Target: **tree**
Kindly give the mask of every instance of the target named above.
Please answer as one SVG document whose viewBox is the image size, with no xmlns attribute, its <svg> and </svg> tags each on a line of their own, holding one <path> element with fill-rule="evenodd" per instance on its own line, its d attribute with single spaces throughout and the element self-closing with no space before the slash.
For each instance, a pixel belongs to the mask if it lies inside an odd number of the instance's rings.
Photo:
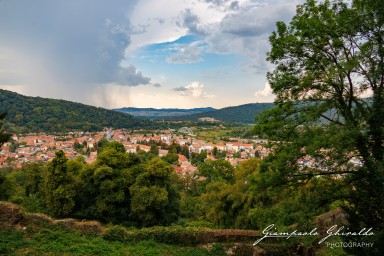
<svg viewBox="0 0 384 256">
<path fill-rule="evenodd" d="M 1 113 L 0 116 L 0 148 L 1 150 L 1 146 L 6 142 L 10 140 L 11 134 L 2 131 L 3 122 L 1 120 L 5 119 L 6 113 Z M 8 199 L 7 191 L 4 187 L 4 183 L 6 183 L 6 179 L 5 174 L 1 173 L 0 174 L 0 200 L 3 200 Z"/>
<path fill-rule="evenodd" d="M 170 164 L 177 165 L 178 163 L 178 159 L 179 157 L 177 153 L 169 153 L 165 155 L 166 156 L 161 157 L 164 161 L 169 163 Z"/>
<path fill-rule="evenodd" d="M 0 113 L 0 149 L 1 147 L 1 146 L 11 138 L 11 134 L 8 133 L 3 131 L 2 128 L 3 124 L 2 120 L 6 117 L 7 113 L 5 111 L 4 113 Z"/>
<path fill-rule="evenodd" d="M 356 229 L 363 227 L 372 227 L 376 230 L 375 237 L 379 242 L 384 236 L 384 109 L 384 17 L 382 0 L 372 0 L 366 1 L 356 0 L 346 3 L 337 0 L 318 3 L 313 0 L 309 0 L 305 3 L 298 6 L 296 15 L 288 25 L 282 22 L 277 22 L 277 31 L 270 36 L 271 50 L 268 54 L 268 60 L 276 65 L 274 71 L 268 73 L 268 80 L 276 97 L 276 107 L 258 116 L 257 132 L 268 135 L 270 139 L 285 142 L 276 148 L 274 156 L 269 158 L 269 162 L 262 171 L 273 173 L 273 182 L 298 183 L 305 183 L 318 176 L 341 175 L 349 192 L 345 195 L 348 202 L 347 209 L 349 214 L 351 226 Z M 365 250 L 360 253 L 372 255 L 380 251 L 379 246 L 371 250 Z M 370 98 L 363 98 L 370 93 Z"/>
<path fill-rule="evenodd" d="M 159 149 L 157 145 L 158 144 L 153 143 L 150 148 L 149 153 L 151 153 L 155 156 L 158 156 L 159 154 Z"/>
<path fill-rule="evenodd" d="M 217 157 L 218 152 L 218 148 L 215 146 L 212 151 L 212 155 L 216 157 Z"/>
<path fill-rule="evenodd" d="M 180 150 L 180 154 L 185 156 L 185 157 L 189 158 L 189 149 L 187 145 L 183 145 Z"/>
<path fill-rule="evenodd" d="M 206 182 L 209 183 L 209 182 L 224 181 L 230 183 L 234 182 L 234 167 L 227 161 L 222 159 L 216 160 L 211 160 L 209 159 L 204 162 L 198 165 L 198 171 L 199 176 L 203 176 L 206 178 Z"/>
<path fill-rule="evenodd" d="M 73 211 L 75 206 L 75 202 L 74 198 L 75 196 L 74 181 L 72 175 L 68 172 L 67 167 L 67 160 L 68 160 L 65 156 L 63 151 L 58 151 L 55 158 L 47 165 L 47 174 L 44 180 L 44 191 L 45 203 L 49 211 L 56 216 L 63 217 L 67 216 Z"/>
<path fill-rule="evenodd" d="M 204 162 L 207 157 L 207 152 L 204 150 L 199 153 L 192 152 L 191 155 L 191 163 L 195 165 L 197 165 Z"/>
<path fill-rule="evenodd" d="M 82 192 L 77 199 L 79 207 L 77 215 L 85 217 L 93 217 L 107 222 L 120 223 L 129 221 L 130 207 L 130 202 L 131 198 L 129 188 L 135 182 L 135 170 L 131 170 L 131 167 L 136 165 L 138 161 L 136 156 L 127 154 L 123 145 L 117 142 L 105 142 L 101 148 L 95 163 L 89 166 L 84 168 L 81 163 L 77 162 L 71 163 L 71 167 L 76 173 L 80 173 L 79 184 L 81 182 Z"/>
<path fill-rule="evenodd" d="M 250 189 L 251 179 L 258 174 L 259 162 L 261 160 L 253 158 L 242 163 L 231 173 L 232 184 L 228 181 L 221 179 L 221 181 L 214 181 L 208 184 L 206 189 L 206 193 L 201 195 L 200 200 L 202 202 L 200 208 L 206 209 L 206 218 L 213 223 L 218 226 L 226 228 L 253 228 L 250 223 L 249 212 L 256 204 L 256 198 Z M 223 160 L 216 160 L 222 162 Z"/>
<path fill-rule="evenodd" d="M 176 178 L 172 173 L 172 167 L 167 163 L 157 157 L 150 160 L 142 171 L 137 177 L 135 183 L 130 187 L 131 199 L 131 214 L 134 219 L 137 220 L 140 226 L 164 225 L 168 225 L 177 220 L 179 213 L 179 194 L 176 188 Z"/>
<path fill-rule="evenodd" d="M 131 163 L 129 155 L 126 152 L 124 145 L 118 142 L 105 142 L 101 148 L 99 153 L 97 157 L 97 165 L 101 166 L 102 165 L 106 165 L 114 169 L 123 169 L 131 166 L 132 163 Z"/>
</svg>

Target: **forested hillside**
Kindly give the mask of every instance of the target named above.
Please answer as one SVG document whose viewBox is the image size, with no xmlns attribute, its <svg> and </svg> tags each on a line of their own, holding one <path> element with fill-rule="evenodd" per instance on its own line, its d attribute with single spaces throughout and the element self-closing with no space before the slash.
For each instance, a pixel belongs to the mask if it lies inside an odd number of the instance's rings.
<svg viewBox="0 0 384 256">
<path fill-rule="evenodd" d="M 130 115 L 109 110 L 63 100 L 49 99 L 37 97 L 29 97 L 5 90 L 0 90 L 0 113 L 6 111 L 7 113 L 4 129 L 10 132 L 22 133 L 39 132 L 64 132 L 76 130 L 89 131 L 97 131 L 101 130 L 105 127 L 122 128 L 129 128 L 150 127 L 149 121 L 138 119 Z"/>
<path fill-rule="evenodd" d="M 217 109 L 215 109 L 210 107 L 204 108 L 183 109 L 175 108 L 164 108 L 160 109 L 150 108 L 138 108 L 130 107 L 128 108 L 124 108 L 114 109 L 114 110 L 132 115 L 138 117 L 142 117 L 161 118 L 166 117 L 181 116 L 200 113 L 209 111 L 213 111 Z"/>
<path fill-rule="evenodd" d="M 226 122 L 249 123 L 255 123 L 255 117 L 258 113 L 271 108 L 275 105 L 272 103 L 252 103 L 250 104 L 246 104 L 238 106 L 228 107 L 213 111 L 206 112 L 180 117 L 177 119 L 186 120 L 197 120 L 204 117 L 210 117 L 222 121 Z"/>
</svg>

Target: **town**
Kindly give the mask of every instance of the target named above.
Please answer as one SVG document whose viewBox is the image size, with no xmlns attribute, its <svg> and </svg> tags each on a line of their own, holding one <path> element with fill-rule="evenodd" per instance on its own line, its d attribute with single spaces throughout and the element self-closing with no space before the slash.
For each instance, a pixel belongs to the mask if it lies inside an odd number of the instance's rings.
<svg viewBox="0 0 384 256">
<path fill-rule="evenodd" d="M 87 163 L 91 163 L 96 161 L 98 143 L 103 140 L 119 142 L 124 145 L 126 152 L 136 154 L 140 152 L 149 152 L 154 144 L 158 149 L 158 156 L 163 157 L 170 153 L 169 147 L 172 145 L 184 149 L 184 154 L 178 153 L 178 164 L 174 165 L 174 171 L 181 175 L 192 174 L 197 170 L 197 166 L 191 163 L 191 155 L 206 152 L 206 159 L 216 160 L 218 157 L 226 160 L 234 166 L 249 158 L 256 157 L 263 158 L 270 153 L 270 149 L 266 147 L 267 140 L 255 139 L 251 139 L 232 138 L 228 141 L 220 141 L 216 143 L 195 138 L 192 132 L 189 128 L 184 127 L 177 131 L 173 129 L 163 130 L 156 130 L 146 133 L 142 130 L 110 129 L 94 133 L 86 132 L 72 132 L 65 134 L 58 135 L 40 134 L 19 135 L 13 134 L 11 141 L 4 144 L 0 153 L 0 168 L 11 167 L 16 168 L 20 168 L 25 164 L 31 162 L 48 162 L 54 158 L 56 151 L 62 150 L 67 158 L 71 159 L 82 156 Z"/>
</svg>

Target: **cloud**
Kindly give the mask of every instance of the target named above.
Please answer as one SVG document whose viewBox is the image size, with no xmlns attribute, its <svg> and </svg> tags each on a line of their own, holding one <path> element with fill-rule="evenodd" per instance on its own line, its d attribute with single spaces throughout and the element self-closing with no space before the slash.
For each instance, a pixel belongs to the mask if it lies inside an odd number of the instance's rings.
<svg viewBox="0 0 384 256">
<path fill-rule="evenodd" d="M 148 44 L 170 42 L 187 35 L 195 35 L 205 42 L 206 46 L 202 54 L 197 54 L 192 51 L 201 49 L 193 48 L 170 56 L 165 60 L 169 63 L 194 63 L 203 61 L 201 56 L 205 53 L 228 54 L 239 54 L 249 58 L 248 62 L 241 65 L 244 71 L 255 73 L 261 73 L 272 68 L 265 59 L 270 46 L 268 38 L 271 32 L 275 30 L 275 22 L 279 20 L 289 21 L 294 14 L 296 5 L 304 0 L 287 1 L 283 0 L 206 0 L 191 1 L 166 0 L 142 0 L 136 7 L 131 20 L 135 26 L 142 25 L 147 27 L 146 33 L 131 36 L 133 44 L 129 47 L 131 51 L 138 47 Z M 165 4 L 171 8 L 162 8 Z M 157 19 L 161 19 L 161 25 Z M 150 18 L 153 15 L 156 19 Z"/>
<path fill-rule="evenodd" d="M 203 0 L 203 2 L 208 3 L 210 7 L 225 10 L 235 10 L 239 8 L 239 1 L 229 0 Z"/>
<path fill-rule="evenodd" d="M 234 53 L 249 57 L 248 63 L 242 65 L 247 72 L 259 73 L 271 69 L 270 65 L 266 60 L 266 53 L 268 52 L 270 45 L 267 37 L 276 29 L 275 25 L 276 21 L 289 21 L 295 13 L 296 5 L 304 0 L 294 1 L 277 0 L 247 1 L 204 0 L 204 2 L 221 10 L 222 16 L 217 22 L 208 22 L 202 17 L 196 14 L 198 10 L 186 9 L 181 16 L 183 20 L 179 25 L 187 28 L 189 32 L 199 36 L 207 43 L 208 47 L 207 51 L 212 53 L 223 54 Z"/>
<path fill-rule="evenodd" d="M 264 87 L 262 90 L 256 91 L 255 95 L 257 103 L 258 102 L 273 102 L 275 98 L 275 96 L 273 93 L 272 87 L 271 89 L 269 82 L 264 85 Z"/>
<path fill-rule="evenodd" d="M 229 0 L 204 0 L 204 2 L 208 3 L 214 6 L 222 6 L 226 3 L 231 1 Z"/>
<path fill-rule="evenodd" d="M 239 2 L 237 1 L 232 1 L 230 5 L 229 4 L 229 9 L 232 10 L 236 10 L 240 8 L 239 6 Z"/>
<path fill-rule="evenodd" d="M 166 62 L 169 63 L 180 64 L 184 64 L 195 63 L 203 61 L 201 55 L 203 52 L 204 48 L 204 44 L 200 41 L 196 42 L 193 42 L 193 43 L 181 46 L 176 53 L 166 58 Z"/>
<path fill-rule="evenodd" d="M 171 90 L 175 91 L 179 91 L 183 92 L 187 91 L 187 88 L 185 87 L 178 87 Z"/>
<path fill-rule="evenodd" d="M 193 13 L 191 9 L 186 9 L 181 13 L 180 18 L 181 16 L 181 22 L 177 22 L 177 24 L 181 27 L 187 28 L 189 33 L 197 35 L 205 35 L 206 33 L 202 27 L 201 28 L 201 23 L 199 17 L 195 14 Z"/>
<path fill-rule="evenodd" d="M 88 96 L 97 93 L 112 95 L 124 90 L 124 96 L 118 94 L 120 100 L 127 98 L 127 94 L 143 88 L 154 91 L 154 87 L 160 86 L 159 81 L 166 85 L 176 78 L 165 69 L 153 71 L 143 62 L 133 63 L 135 50 L 143 46 L 169 42 L 193 34 L 197 36 L 199 43 L 183 42 L 173 48 L 159 54 L 162 64 L 166 63 L 182 64 L 216 60 L 214 54 L 234 54 L 242 63 L 227 62 L 217 66 L 237 73 L 239 67 L 248 73 L 262 73 L 271 68 L 265 60 L 269 45 L 268 36 L 275 28 L 275 21 L 279 20 L 288 21 L 293 16 L 296 4 L 305 0 L 288 1 L 284 0 L 203 0 L 191 1 L 169 0 L 117 0 L 111 1 L 99 0 L 97 4 L 90 0 L 72 1 L 37 0 L 33 1 L 0 1 L 0 84 L 22 88 L 24 94 L 67 99 L 87 103 L 109 107 L 114 101 L 112 96 L 108 96 L 108 100 L 98 102 L 100 97 Z M 178 96 L 186 101 L 190 99 L 205 101 L 210 95 L 204 92 L 204 86 L 196 81 L 197 85 L 189 85 L 180 90 Z M 185 73 L 184 79 L 203 79 L 200 75 L 187 73 L 197 71 L 191 70 Z M 179 84 L 188 84 L 179 79 L 175 85 L 169 84 L 166 90 Z M 160 73 L 167 74 L 167 81 L 158 78 Z M 180 67 L 169 65 L 163 65 L 158 68 L 169 66 L 175 70 Z M 225 82 L 217 85 L 224 87 Z M 110 93 L 108 88 L 115 88 Z M 208 79 L 206 83 L 214 84 Z M 157 77 L 158 81 L 150 78 Z"/>
<path fill-rule="evenodd" d="M 158 108 L 173 108 L 175 107 L 184 108 L 209 107 L 221 108 L 227 106 L 226 104 L 221 101 L 219 97 L 208 98 L 198 97 L 189 97 L 183 96 L 178 93 L 170 92 L 168 89 L 168 92 L 153 91 L 153 88 L 141 86 L 134 87 L 122 86 L 111 84 L 96 88 L 98 89 L 89 93 L 94 102 L 98 102 L 97 106 L 102 106 L 107 105 L 111 108 L 131 107 L 133 106 L 137 107 Z"/>
<path fill-rule="evenodd" d="M 119 68 L 118 73 L 116 79 L 115 79 L 118 84 L 122 85 L 135 86 L 142 85 L 146 85 L 150 84 L 151 79 L 148 77 L 143 76 L 142 72 L 135 70 L 137 69 L 133 66 L 131 65 L 125 68 Z"/>
<path fill-rule="evenodd" d="M 0 52 L 4 53 L 0 59 L 0 67 L 7 66 L 7 70 L 0 73 L 0 82 L 12 82 L 25 85 L 25 93 L 32 95 L 39 93 L 41 96 L 61 98 L 69 98 L 82 101 L 96 85 L 113 83 L 128 86 L 151 85 L 151 78 L 144 75 L 132 65 L 122 66 L 121 62 L 125 59 L 125 50 L 131 43 L 131 35 L 140 32 L 133 29 L 128 18 L 137 1 L 116 0 L 112 5 L 110 1 L 102 0 L 95 4 L 91 0 L 77 1 L 57 1 L 37 0 L 35 1 L 0 1 L 0 30 L 3 36 L 0 37 Z"/>
<path fill-rule="evenodd" d="M 188 85 L 184 87 L 180 87 L 172 89 L 175 91 L 179 91 L 181 96 L 185 96 L 197 98 L 211 98 L 215 97 L 215 95 L 211 95 L 206 93 L 204 90 L 204 85 L 198 82 L 193 82 Z"/>
</svg>

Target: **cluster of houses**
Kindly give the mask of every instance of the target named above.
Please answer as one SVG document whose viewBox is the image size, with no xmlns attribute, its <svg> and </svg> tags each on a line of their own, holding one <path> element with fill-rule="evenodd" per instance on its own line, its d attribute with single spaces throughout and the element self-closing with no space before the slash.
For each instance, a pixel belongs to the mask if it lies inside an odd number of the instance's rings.
<svg viewBox="0 0 384 256">
<path fill-rule="evenodd" d="M 214 152 L 221 152 L 231 164 L 236 165 L 242 161 L 251 157 L 257 157 L 262 158 L 270 154 L 269 149 L 263 146 L 263 141 L 255 141 L 251 143 L 238 139 L 232 142 L 222 142 L 216 144 L 199 140 L 191 136 L 187 136 L 174 134 L 171 130 L 155 131 L 151 134 L 144 134 L 140 131 L 134 132 L 130 132 L 123 130 L 106 130 L 102 132 L 94 133 L 85 132 L 71 133 L 62 136 L 41 134 L 39 135 L 12 136 L 12 141 L 4 144 L 1 149 L 0 154 L 0 168 L 11 166 L 19 169 L 24 163 L 40 161 L 48 162 L 55 157 L 55 152 L 61 150 L 65 153 L 66 157 L 70 159 L 78 157 L 80 155 L 84 157 L 87 163 L 91 163 L 95 161 L 97 157 L 97 143 L 104 138 L 111 141 L 117 141 L 123 144 L 128 153 L 136 153 L 140 150 L 147 152 L 151 149 L 150 143 L 154 141 L 168 145 L 175 144 L 182 146 L 187 146 L 190 153 L 200 153 L 206 150 L 208 158 L 215 160 Z M 175 171 L 181 174 L 192 173 L 196 171 L 196 167 L 192 165 L 189 159 L 183 155 L 179 155 L 178 164 L 175 168 Z M 169 154 L 168 150 L 160 148 L 159 147 L 159 157 Z M 83 152 L 79 152 L 78 148 L 82 148 Z"/>
</svg>

